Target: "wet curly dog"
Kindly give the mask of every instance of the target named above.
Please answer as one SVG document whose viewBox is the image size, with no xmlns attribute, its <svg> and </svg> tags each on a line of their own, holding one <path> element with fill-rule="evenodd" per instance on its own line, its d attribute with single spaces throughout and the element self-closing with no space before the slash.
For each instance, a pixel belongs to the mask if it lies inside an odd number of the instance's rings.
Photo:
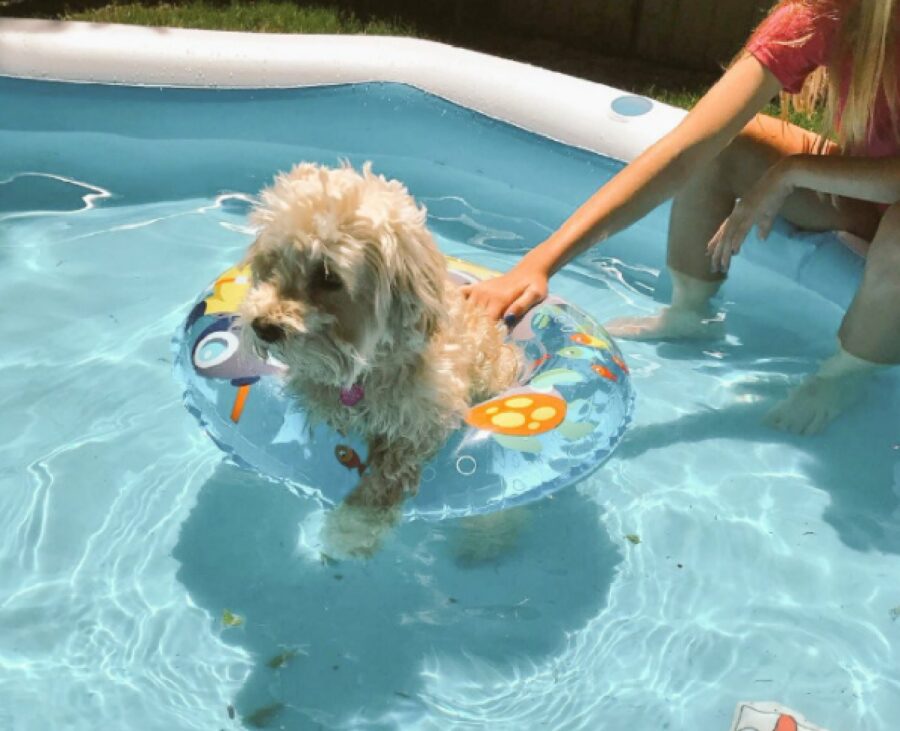
<svg viewBox="0 0 900 731">
<path fill-rule="evenodd" d="M 418 206 L 402 184 L 373 173 L 369 163 L 359 172 L 346 165 L 333 169 L 313 164 L 299 164 L 263 191 L 251 219 L 259 232 L 246 257 L 253 271 L 253 285 L 240 311 L 251 348 L 273 355 L 288 366 L 287 385 L 313 418 L 323 420 L 340 432 L 360 432 L 368 444 L 367 466 L 356 488 L 326 522 L 326 540 L 336 552 L 366 555 L 377 549 L 383 534 L 396 520 L 396 506 L 418 489 L 422 466 L 460 423 L 471 402 L 494 394 L 510 386 L 518 376 L 522 354 L 505 340 L 505 331 L 476 305 L 467 301 L 447 276 L 446 264 L 426 225 L 426 210 Z"/>
</svg>

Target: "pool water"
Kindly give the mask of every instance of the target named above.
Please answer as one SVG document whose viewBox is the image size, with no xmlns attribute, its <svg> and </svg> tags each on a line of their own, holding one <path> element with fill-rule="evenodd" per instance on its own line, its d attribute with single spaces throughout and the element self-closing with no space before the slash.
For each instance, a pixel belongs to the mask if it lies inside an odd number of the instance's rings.
<svg viewBox="0 0 900 731">
<path fill-rule="evenodd" d="M 833 731 L 888 731 L 900 717 L 900 382 L 896 372 L 880 376 L 862 403 L 821 437 L 789 437 L 761 425 L 767 406 L 832 350 L 841 308 L 744 256 L 720 296 L 730 335 L 718 344 L 622 344 L 638 391 L 634 422 L 613 459 L 583 483 L 493 519 L 404 523 L 384 550 L 369 562 L 333 563 L 310 547 L 323 506 L 294 487 L 272 483 L 227 464 L 184 409 L 172 371 L 171 338 L 200 288 L 234 261 L 252 239 L 245 220 L 250 200 L 274 173 L 300 160 L 374 162 L 376 171 L 402 179 L 429 209 L 429 220 L 444 250 L 502 270 L 549 232 L 620 164 L 507 126 L 407 87 L 383 84 L 260 92 L 136 89 L 0 79 L 0 374 L 0 730 L 341 729 L 726 729 L 738 700 L 779 700 Z M 665 297 L 663 266 L 667 209 L 662 208 L 555 277 L 553 289 L 600 319 L 653 311 Z"/>
</svg>

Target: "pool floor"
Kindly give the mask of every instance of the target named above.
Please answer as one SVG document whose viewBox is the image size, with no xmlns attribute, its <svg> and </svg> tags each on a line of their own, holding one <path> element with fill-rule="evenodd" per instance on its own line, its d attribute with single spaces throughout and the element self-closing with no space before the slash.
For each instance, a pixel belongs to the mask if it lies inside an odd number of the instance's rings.
<svg viewBox="0 0 900 731">
<path fill-rule="evenodd" d="M 390 89 L 317 96 L 279 92 L 262 106 L 287 106 L 307 126 L 301 142 L 240 140 L 219 129 L 214 140 L 192 144 L 196 128 L 159 111 L 133 89 L 142 122 L 157 119 L 161 147 L 133 127 L 100 130 L 80 121 L 85 115 L 110 122 L 111 89 L 54 92 L 37 83 L 8 82 L 0 93 L 21 103 L 0 131 L 0 161 L 0 363 L 4 404 L 0 420 L 0 730 L 336 729 L 727 729 L 738 700 L 785 702 L 830 731 L 888 731 L 900 712 L 900 376 L 880 375 L 861 404 L 819 437 L 794 437 L 764 427 L 765 410 L 832 349 L 840 308 L 742 258 L 719 300 L 730 335 L 716 343 L 620 343 L 632 370 L 637 399 L 634 422 L 615 455 L 590 479 L 533 505 L 486 519 L 404 523 L 383 551 L 367 563 L 323 560 L 314 542 L 324 509 L 317 500 L 229 465 L 184 409 L 172 371 L 171 338 L 200 288 L 239 257 L 253 237 L 245 222 L 249 199 L 287 159 L 376 159 L 376 169 L 409 181 L 445 251 L 502 270 L 549 231 L 618 165 L 464 113 L 446 103 Z M 666 288 L 662 265 L 667 210 L 661 209 L 554 278 L 553 289 L 601 320 L 656 310 Z M 343 104 L 342 124 L 367 124 L 340 147 L 327 123 Z M 199 95 L 183 103 L 219 122 L 218 98 Z M 367 114 L 396 108 L 406 122 L 373 126 Z M 397 140 L 413 139 L 422 149 L 406 156 Z M 75 98 L 82 100 L 68 123 L 61 110 Z M 545 174 L 521 173 L 535 159 Z"/>
</svg>

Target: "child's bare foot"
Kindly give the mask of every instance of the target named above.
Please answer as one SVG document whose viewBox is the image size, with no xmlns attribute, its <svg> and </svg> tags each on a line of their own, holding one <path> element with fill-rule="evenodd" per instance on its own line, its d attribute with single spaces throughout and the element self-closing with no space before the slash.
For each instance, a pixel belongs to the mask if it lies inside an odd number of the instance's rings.
<svg viewBox="0 0 900 731">
<path fill-rule="evenodd" d="M 820 433 L 839 415 L 859 399 L 862 388 L 861 379 L 852 377 L 836 378 L 823 378 L 813 374 L 807 378 L 783 400 L 774 406 L 767 415 L 765 420 L 767 424 L 782 431 L 808 435 Z"/>
<path fill-rule="evenodd" d="M 779 430 L 807 435 L 820 433 L 837 417 L 861 398 L 865 383 L 880 366 L 858 358 L 839 348 L 839 352 L 824 362 L 818 372 L 808 377 L 782 401 L 775 405 L 766 418 L 766 423 Z"/>
<path fill-rule="evenodd" d="M 725 335 L 724 322 L 708 304 L 719 288 L 722 282 L 700 280 L 670 268 L 672 280 L 672 304 L 652 316 L 619 318 L 606 324 L 605 328 L 614 337 L 633 340 L 700 339 L 719 339 Z"/>
<path fill-rule="evenodd" d="M 604 324 L 605 329 L 614 337 L 631 340 L 700 339 L 721 339 L 725 333 L 724 321 L 721 317 L 704 309 L 700 311 L 686 308 L 664 307 L 657 315 L 642 317 L 625 317 L 616 319 Z"/>
</svg>

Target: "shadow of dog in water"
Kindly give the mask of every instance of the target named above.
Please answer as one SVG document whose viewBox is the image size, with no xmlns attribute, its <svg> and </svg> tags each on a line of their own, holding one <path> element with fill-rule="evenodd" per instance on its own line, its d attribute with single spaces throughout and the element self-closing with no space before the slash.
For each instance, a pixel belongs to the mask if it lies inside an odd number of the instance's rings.
<svg viewBox="0 0 900 731">
<path fill-rule="evenodd" d="M 540 661 L 559 649 L 567 634 L 580 628 L 606 604 L 614 569 L 621 559 L 603 530 L 596 505 L 570 488 L 542 501 L 501 522 L 506 533 L 484 549 L 478 548 L 478 531 L 457 521 L 403 523 L 393 540 L 372 561 L 339 563 L 323 558 L 311 561 L 297 548 L 302 525 L 321 507 L 317 502 L 223 464 L 202 488 L 196 505 L 183 527 L 173 556 L 182 564 L 177 576 L 199 606 L 206 608 L 220 627 L 225 641 L 241 646 L 257 661 L 234 706 L 249 726 L 296 728 L 332 727 L 352 717 L 374 719 L 397 707 L 414 712 L 423 688 L 422 668 L 431 658 L 477 658 L 499 668 Z M 489 539 L 491 519 L 484 524 Z"/>
</svg>

